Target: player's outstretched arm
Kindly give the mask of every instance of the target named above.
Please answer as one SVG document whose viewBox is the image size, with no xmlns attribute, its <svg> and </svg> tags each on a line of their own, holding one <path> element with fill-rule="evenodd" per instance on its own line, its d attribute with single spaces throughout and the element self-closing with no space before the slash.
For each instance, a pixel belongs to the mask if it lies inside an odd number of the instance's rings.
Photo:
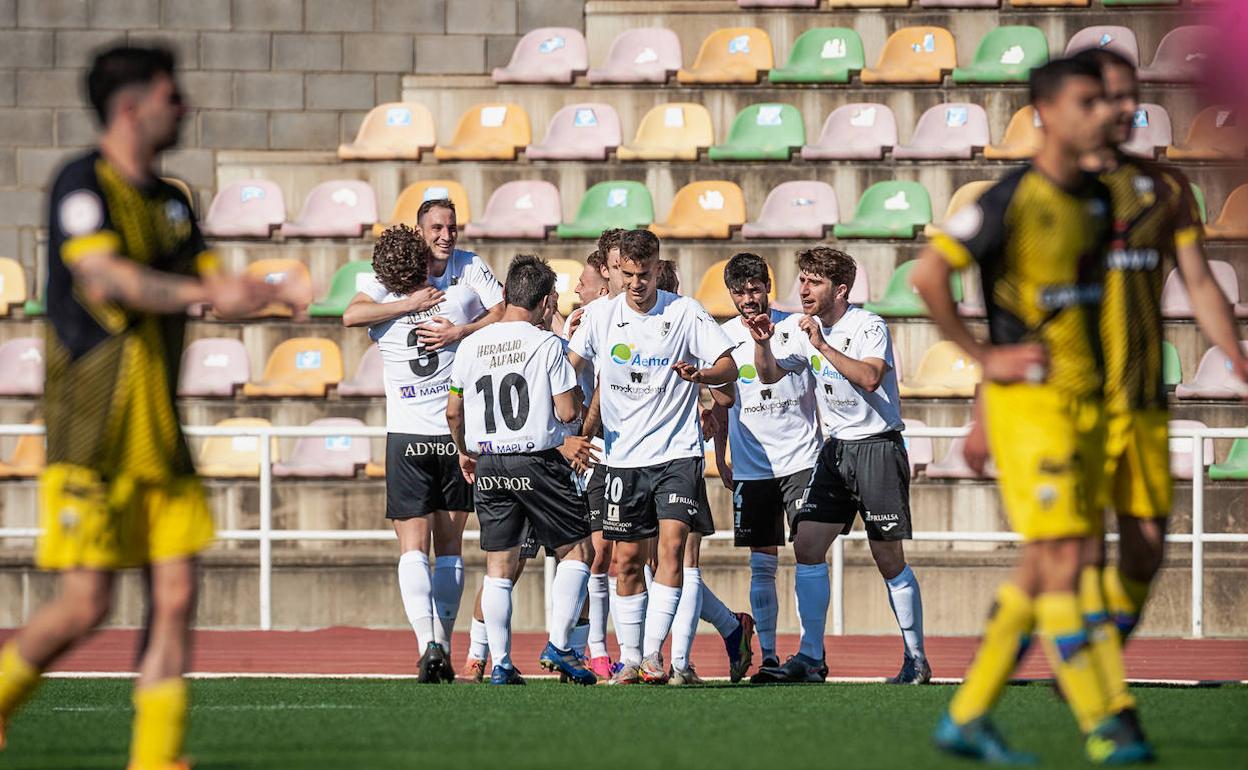
<svg viewBox="0 0 1248 770">
<path fill-rule="evenodd" d="M 734 405 L 736 397 L 736 388 L 735 383 L 731 383 L 717 387 L 708 387 L 707 389 L 715 406 L 725 409 L 729 409 Z M 722 421 L 718 424 L 726 426 L 726 421 Z"/>
<path fill-rule="evenodd" d="M 759 314 L 751 318 L 746 318 L 744 322 L 754 342 L 754 363 L 762 382 L 766 384 L 773 384 L 780 381 L 785 376 L 786 372 L 775 357 L 771 344 L 775 331 L 775 325 L 768 314 Z"/>
<path fill-rule="evenodd" d="M 683 379 L 689 382 L 708 385 L 724 385 L 736 379 L 738 375 L 738 370 L 729 350 L 725 351 L 710 367 L 699 369 L 686 361 L 679 361 L 672 365 L 672 369 Z"/>
<path fill-rule="evenodd" d="M 717 403 L 712 407 L 712 414 L 722 428 L 715 434 L 713 442 L 716 467 L 719 472 L 721 481 L 725 487 L 729 489 L 733 488 L 732 467 L 727 457 L 729 416 L 728 409 Z"/>
<path fill-rule="evenodd" d="M 437 351 L 455 343 L 487 325 L 501 319 L 505 308 L 505 303 L 499 302 L 482 316 L 472 322 L 457 326 L 444 318 L 436 317 L 418 328 L 417 332 L 422 345 L 426 350 Z"/>
<path fill-rule="evenodd" d="M 825 360 L 851 383 L 865 391 L 875 391 L 879 386 L 889 366 L 885 360 L 877 357 L 871 357 L 860 360 L 846 355 L 828 344 L 822 335 L 821 322 L 810 316 L 805 316 L 799 323 L 799 329 L 806 334 L 812 347 L 816 349 Z M 886 330 L 880 328 L 879 333 L 887 334 Z"/>
<path fill-rule="evenodd" d="M 1179 246 L 1177 253 L 1177 261 L 1181 276 L 1188 291 L 1195 318 L 1203 333 L 1228 357 L 1233 371 L 1241 381 L 1248 382 L 1248 357 L 1244 356 L 1239 343 L 1239 336 L 1232 309 L 1210 271 L 1203 249 L 1197 240 Z"/>
<path fill-rule="evenodd" d="M 596 436 L 600 431 L 602 426 L 601 419 L 600 392 L 600 388 L 596 388 L 586 411 L 585 418 L 582 425 L 581 435 L 588 437 Z M 576 354 L 569 353 L 570 358 Z"/>
<path fill-rule="evenodd" d="M 389 321 L 407 314 L 421 312 L 437 306 L 442 300 L 444 296 L 443 292 L 431 286 L 425 286 L 407 297 L 395 302 L 385 303 L 378 302 L 365 293 L 357 293 L 352 299 L 343 313 L 342 322 L 345 327 L 371 326 Z"/>
</svg>

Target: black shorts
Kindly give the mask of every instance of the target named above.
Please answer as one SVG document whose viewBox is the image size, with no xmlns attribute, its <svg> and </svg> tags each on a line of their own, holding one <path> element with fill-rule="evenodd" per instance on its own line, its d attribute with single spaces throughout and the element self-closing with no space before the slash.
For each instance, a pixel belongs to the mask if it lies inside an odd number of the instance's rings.
<svg viewBox="0 0 1248 770">
<path fill-rule="evenodd" d="M 402 520 L 425 516 L 436 511 L 473 511 L 473 489 L 464 478 L 459 466 L 458 452 L 451 435 L 427 435 L 388 433 L 386 449 L 386 518 Z"/>
<path fill-rule="evenodd" d="M 526 520 L 524 529 L 522 534 L 519 559 L 524 560 L 529 560 L 537 558 L 543 546 L 538 541 L 531 524 Z M 555 557 L 555 549 L 547 548 L 547 556 Z"/>
<path fill-rule="evenodd" d="M 481 549 L 487 552 L 503 551 L 522 546 L 531 535 L 534 555 L 538 544 L 551 550 L 587 538 L 590 533 L 584 495 L 580 495 L 574 477 L 576 473 L 558 451 L 552 449 L 541 452 L 518 454 L 485 454 L 477 462 L 475 497 L 481 534 Z"/>
<path fill-rule="evenodd" d="M 877 541 L 903 540 L 911 538 L 911 516 L 909 504 L 909 469 L 908 456 L 900 433 L 896 431 L 860 440 L 828 439 L 822 448 L 804 500 L 793 522 L 794 531 L 801 521 L 846 524 L 845 533 L 849 531 L 856 516 L 861 515 L 869 539 Z"/>
<path fill-rule="evenodd" d="M 606 490 L 605 481 L 608 471 L 605 465 L 598 465 L 593 468 L 587 487 L 587 496 L 590 528 L 594 532 L 600 532 L 604 529 L 602 523 L 605 501 Z"/>
<path fill-rule="evenodd" d="M 790 530 L 811 479 L 813 469 L 806 469 L 779 478 L 736 481 L 733 488 L 734 526 L 734 545 L 738 547 L 763 547 L 784 545 L 786 520 Z"/>
<path fill-rule="evenodd" d="M 704 460 L 698 457 L 679 459 L 653 466 L 637 468 L 607 468 L 601 465 L 595 472 L 595 477 L 602 471 L 605 494 L 601 523 L 603 535 L 606 540 L 632 542 L 658 536 L 658 520 L 668 519 L 680 521 L 701 535 L 714 534 L 714 525 L 707 499 L 703 470 Z"/>
</svg>

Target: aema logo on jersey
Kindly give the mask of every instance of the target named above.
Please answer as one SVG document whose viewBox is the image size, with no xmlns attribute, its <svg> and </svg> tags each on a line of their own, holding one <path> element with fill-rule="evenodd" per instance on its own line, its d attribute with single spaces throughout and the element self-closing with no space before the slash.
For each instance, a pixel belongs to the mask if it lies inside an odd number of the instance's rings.
<svg viewBox="0 0 1248 770">
<path fill-rule="evenodd" d="M 810 358 L 810 363 L 812 370 L 815 375 L 833 379 L 845 380 L 846 378 L 837 370 L 833 367 L 825 363 L 819 355 L 812 355 Z"/>
<path fill-rule="evenodd" d="M 611 348 L 611 358 L 616 364 L 638 366 L 666 366 L 670 364 L 670 358 L 655 356 L 643 357 L 635 352 L 633 347 L 624 343 L 618 343 Z"/>
<path fill-rule="evenodd" d="M 739 368 L 739 381 L 743 384 L 752 384 L 758 379 L 758 373 L 756 367 L 751 364 L 745 364 Z"/>
</svg>

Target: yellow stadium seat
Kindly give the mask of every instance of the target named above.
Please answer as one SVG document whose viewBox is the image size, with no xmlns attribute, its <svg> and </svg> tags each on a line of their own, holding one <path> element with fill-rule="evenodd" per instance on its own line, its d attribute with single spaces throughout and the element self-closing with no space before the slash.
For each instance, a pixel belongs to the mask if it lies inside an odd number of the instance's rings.
<svg viewBox="0 0 1248 770">
<path fill-rule="evenodd" d="M 196 201 L 193 193 L 187 182 L 175 177 L 162 177 L 162 181 L 166 182 L 180 191 L 185 197 L 192 208 L 192 214 L 196 208 Z"/>
<path fill-rule="evenodd" d="M 660 238 L 687 239 L 729 239 L 733 227 L 739 227 L 745 223 L 745 204 L 742 189 L 731 181 L 716 180 L 690 183 L 677 192 L 665 222 L 652 224 L 649 229 Z"/>
<path fill-rule="evenodd" d="M 583 264 L 575 260 L 558 258 L 548 259 L 548 264 L 556 272 L 556 290 L 559 296 L 558 312 L 566 318 L 575 308 L 579 298 L 574 290 L 584 268 Z"/>
<path fill-rule="evenodd" d="M 270 283 L 288 283 L 301 285 L 307 289 L 306 294 L 311 297 L 311 278 L 307 266 L 299 260 L 286 258 L 272 258 L 258 260 L 247 265 L 245 273 Z M 274 304 L 264 308 L 248 317 L 253 318 L 289 318 L 292 314 L 290 308 L 284 305 Z"/>
<path fill-rule="evenodd" d="M 951 341 L 939 341 L 926 351 L 913 377 L 899 385 L 899 395 L 904 398 L 970 398 L 974 396 L 976 386 L 982 378 L 980 366 Z"/>
<path fill-rule="evenodd" d="M 457 225 L 462 229 L 471 221 L 471 210 L 467 194 L 463 186 L 458 181 L 447 179 L 420 180 L 404 188 L 400 193 L 388 222 L 373 224 L 373 236 L 379 236 L 388 227 L 401 223 L 414 227 L 421 204 L 430 199 L 450 199 L 455 207 Z"/>
<path fill-rule="evenodd" d="M 375 479 L 384 478 L 386 474 L 386 467 L 384 457 L 381 463 L 369 462 L 365 467 L 365 477 Z"/>
<path fill-rule="evenodd" d="M 1001 160 L 1017 160 L 1031 158 L 1037 153 L 1043 141 L 1042 125 L 1037 114 L 1032 106 L 1028 105 L 1018 110 L 1012 117 L 1008 124 L 1001 142 L 984 148 L 984 159 Z"/>
<path fill-rule="evenodd" d="M 860 74 L 863 84 L 904 83 L 924 83 L 939 84 L 943 82 L 943 72 L 953 70 L 957 65 L 956 48 L 952 34 L 946 28 L 931 26 L 918 26 L 899 29 L 888 38 L 875 67 L 862 70 Z"/>
<path fill-rule="evenodd" d="M 765 72 L 774 67 L 772 45 L 768 34 L 762 29 L 745 27 L 722 28 L 713 32 L 704 40 L 692 67 L 688 69 L 681 68 L 677 73 L 678 82 L 684 84 L 758 83 L 760 72 Z"/>
<path fill-rule="evenodd" d="M 1214 105 L 1201 110 L 1192 121 L 1185 142 L 1166 148 L 1166 156 L 1172 160 L 1238 160 L 1244 158 L 1246 149 L 1243 131 L 1239 126 L 1240 119 L 1234 110 L 1226 106 Z"/>
<path fill-rule="evenodd" d="M 1236 188 L 1229 193 L 1217 219 L 1206 226 L 1206 237 L 1211 240 L 1243 240 L 1248 239 L 1248 183 Z"/>
<path fill-rule="evenodd" d="M 451 142 L 446 145 L 438 145 L 435 149 L 435 158 L 439 160 L 514 160 L 518 151 L 531 143 L 531 129 L 528 115 L 519 104 L 486 103 L 473 106 L 461 117 Z"/>
<path fill-rule="evenodd" d="M 257 478 L 260 472 L 260 439 L 256 436 L 208 436 L 201 445 L 196 466 L 200 476 L 219 478 Z M 217 423 L 216 427 L 227 428 L 250 427 L 270 427 L 268 419 L 242 417 L 225 419 Z M 273 463 L 279 461 L 278 441 L 275 436 L 270 442 L 270 458 Z"/>
<path fill-rule="evenodd" d="M 28 297 L 28 291 L 26 274 L 21 264 L 16 259 L 5 257 L 0 257 L 0 317 L 9 316 L 12 307 L 22 305 Z"/>
<path fill-rule="evenodd" d="M 703 105 L 695 103 L 671 103 L 657 105 L 646 113 L 639 125 L 632 143 L 617 148 L 617 158 L 622 161 L 640 161 L 663 160 L 696 161 L 700 151 L 714 144 L 714 131 L 710 113 Z"/>
<path fill-rule="evenodd" d="M 709 267 L 702 277 L 694 298 L 715 318 L 728 318 L 736 315 L 737 311 L 724 281 L 724 270 L 729 260 L 721 260 Z M 776 281 L 773 269 L 768 264 L 768 270 L 771 283 L 769 298 L 774 303 L 776 299 Z"/>
<path fill-rule="evenodd" d="M 423 150 L 435 146 L 435 131 L 432 115 L 425 105 L 413 102 L 389 102 L 374 107 L 366 116 L 361 124 L 354 141 L 338 147 L 338 158 L 345 160 L 418 160 Z"/>
<path fill-rule="evenodd" d="M 46 467 L 45 435 L 21 435 L 17 439 L 12 455 L 6 460 L 0 462 L 0 478 L 34 478 Z"/>
<path fill-rule="evenodd" d="M 322 338 L 302 337 L 287 340 L 279 344 L 270 355 L 261 381 L 243 385 L 243 395 L 250 397 L 324 397 L 329 387 L 338 384 L 343 379 L 344 370 L 341 352 L 334 341 Z"/>
<path fill-rule="evenodd" d="M 958 188 L 951 197 L 942 221 L 946 221 L 960 209 L 976 201 L 988 189 L 995 184 L 996 180 L 980 180 L 967 183 Z M 924 233 L 925 237 L 930 238 L 941 232 L 938 224 L 930 223 L 925 226 Z"/>
</svg>

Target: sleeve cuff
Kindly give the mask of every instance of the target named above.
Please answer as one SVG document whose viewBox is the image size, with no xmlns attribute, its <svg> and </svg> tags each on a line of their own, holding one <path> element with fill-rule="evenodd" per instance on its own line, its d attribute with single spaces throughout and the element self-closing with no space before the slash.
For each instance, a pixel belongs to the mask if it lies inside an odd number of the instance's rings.
<svg viewBox="0 0 1248 770">
<path fill-rule="evenodd" d="M 104 230 L 87 235 L 77 236 L 66 241 L 61 245 L 60 256 L 65 265 L 72 265 L 90 254 L 103 253 L 117 253 L 121 246 L 121 239 L 115 232 Z"/>
<path fill-rule="evenodd" d="M 945 260 L 950 266 L 957 270 L 967 269 L 974 260 L 971 253 L 962 243 L 943 233 L 939 233 L 933 237 L 930 244 Z"/>
<path fill-rule="evenodd" d="M 221 263 L 219 255 L 214 250 L 205 250 L 197 255 L 195 259 L 195 263 L 197 274 L 202 277 L 215 276 L 221 274 Z"/>
<path fill-rule="evenodd" d="M 1175 235 L 1175 245 L 1180 248 L 1199 243 L 1203 240 L 1203 228 L 1197 225 L 1193 225 L 1178 230 Z"/>
</svg>

